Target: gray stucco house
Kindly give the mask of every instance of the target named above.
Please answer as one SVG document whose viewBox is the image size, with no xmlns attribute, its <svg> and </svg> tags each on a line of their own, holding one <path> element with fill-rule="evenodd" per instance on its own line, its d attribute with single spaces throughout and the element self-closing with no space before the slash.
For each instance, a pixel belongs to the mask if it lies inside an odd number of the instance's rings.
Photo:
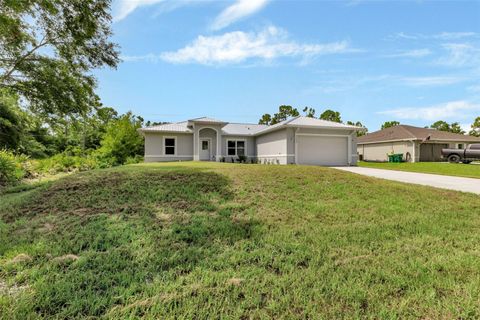
<svg viewBox="0 0 480 320">
<path fill-rule="evenodd" d="M 265 125 L 242 123 L 231 123 L 206 117 L 202 117 L 185 121 L 142 128 L 139 130 L 145 137 L 145 162 L 198 160 L 203 161 L 228 161 L 237 160 L 239 156 L 246 156 L 248 160 L 255 160 L 263 163 L 286 164 L 301 164 L 334 166 L 357 165 L 357 154 L 356 131 L 363 129 L 358 127 L 306 117 L 295 117 L 273 125 Z"/>
</svg>

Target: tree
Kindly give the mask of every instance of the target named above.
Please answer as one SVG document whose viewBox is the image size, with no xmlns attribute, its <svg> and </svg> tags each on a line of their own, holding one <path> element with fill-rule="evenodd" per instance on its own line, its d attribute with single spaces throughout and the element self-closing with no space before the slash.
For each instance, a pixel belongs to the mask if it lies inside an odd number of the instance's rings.
<svg viewBox="0 0 480 320">
<path fill-rule="evenodd" d="M 17 149 L 20 144 L 23 131 L 22 121 L 17 102 L 18 101 L 15 96 L 9 95 L 4 91 L 0 91 L 0 149 L 10 149 L 12 150 Z"/>
<path fill-rule="evenodd" d="M 469 135 L 473 136 L 480 137 L 480 116 L 476 118 L 474 122 L 471 126 L 472 130 L 469 133 Z"/>
<path fill-rule="evenodd" d="M 295 117 L 299 116 L 299 113 L 297 109 L 289 105 L 282 105 L 280 106 L 279 107 L 279 112 L 274 114 L 270 124 L 275 124 L 286 120 L 290 117 Z"/>
<path fill-rule="evenodd" d="M 300 115 L 298 110 L 289 105 L 280 105 L 278 113 L 275 113 L 273 117 L 269 114 L 264 114 L 259 120 L 259 124 L 273 125 L 282 121 L 286 120 L 290 117 L 296 117 Z"/>
<path fill-rule="evenodd" d="M 258 123 L 258 124 L 269 125 L 271 124 L 272 118 L 270 114 L 264 114 L 260 119 Z"/>
<path fill-rule="evenodd" d="M 328 109 L 329 110 L 325 110 L 320 116 L 319 119 L 335 122 L 342 123 L 341 119 L 340 114 L 339 112 Z"/>
<path fill-rule="evenodd" d="M 441 131 L 445 131 L 449 132 L 450 130 L 450 126 L 447 122 L 440 120 L 441 121 L 437 121 L 430 126 L 430 128 L 435 129 Z"/>
<path fill-rule="evenodd" d="M 388 121 L 384 123 L 381 127 L 382 130 L 388 128 L 393 127 L 401 124 L 399 123 L 401 122 L 395 121 Z"/>
<path fill-rule="evenodd" d="M 306 117 L 315 118 L 315 114 L 316 112 L 314 108 L 309 107 L 305 107 L 302 111 L 304 112 Z"/>
<path fill-rule="evenodd" d="M 465 132 L 461 127 L 458 122 L 455 122 L 450 125 L 450 132 L 460 134 L 465 134 Z"/>
<path fill-rule="evenodd" d="M 110 41 L 111 31 L 110 0 L 62 0 L 22 1 L 0 0 L 0 87 L 12 90 L 35 111 L 42 114 L 47 118 L 56 117 L 60 119 L 67 115 L 88 113 L 91 107 L 99 105 L 99 99 L 94 91 L 96 84 L 95 78 L 89 73 L 90 70 L 104 66 L 115 67 L 119 61 L 117 45 Z"/>
<path fill-rule="evenodd" d="M 437 121 L 430 126 L 430 128 L 435 129 L 441 131 L 450 132 L 460 134 L 465 134 L 465 131 L 463 131 L 458 122 L 456 122 L 449 124 L 446 122 L 442 120 L 438 121 Z"/>
<path fill-rule="evenodd" d="M 129 112 L 110 122 L 107 127 L 106 132 L 101 142 L 101 146 L 98 152 L 101 157 L 111 160 L 112 164 L 118 165 L 126 162 L 127 158 L 139 155 L 143 155 L 143 139 L 137 130 L 142 127 L 143 121 L 141 117 L 134 116 L 131 112 Z"/>
<path fill-rule="evenodd" d="M 367 128 L 359 121 L 355 122 L 351 121 L 347 121 L 347 125 L 350 125 L 360 127 L 365 129 L 357 131 L 357 138 L 358 136 L 362 136 L 364 135 L 368 132 L 368 128 Z"/>
</svg>

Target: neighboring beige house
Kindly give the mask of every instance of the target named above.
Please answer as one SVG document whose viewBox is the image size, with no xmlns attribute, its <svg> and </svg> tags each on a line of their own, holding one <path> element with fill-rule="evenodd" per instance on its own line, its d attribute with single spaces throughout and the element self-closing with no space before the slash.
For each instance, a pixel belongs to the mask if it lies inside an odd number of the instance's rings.
<svg viewBox="0 0 480 320">
<path fill-rule="evenodd" d="M 368 161 L 388 161 L 388 154 L 395 153 L 397 154 L 402 153 L 405 161 L 413 162 L 426 161 L 442 161 L 441 152 L 442 148 L 462 148 L 471 143 L 480 143 L 480 138 L 476 137 L 424 128 L 405 125 L 399 125 L 370 133 L 357 139 L 357 149 L 360 159 Z"/>
<path fill-rule="evenodd" d="M 145 137 L 145 162 L 194 160 L 211 161 L 235 161 L 244 156 L 248 159 L 263 163 L 282 164 L 300 164 L 337 166 L 350 165 L 356 165 L 357 161 L 356 131 L 363 129 L 358 127 L 306 117 L 295 117 L 271 126 L 254 124 L 238 123 L 231 123 L 205 117 L 186 121 L 143 128 L 139 130 Z"/>
</svg>

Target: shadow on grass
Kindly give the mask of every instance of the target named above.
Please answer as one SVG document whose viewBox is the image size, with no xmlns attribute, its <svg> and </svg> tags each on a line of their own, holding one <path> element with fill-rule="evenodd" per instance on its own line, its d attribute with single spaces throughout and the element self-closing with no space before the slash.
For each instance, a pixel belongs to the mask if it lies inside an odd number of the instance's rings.
<svg viewBox="0 0 480 320">
<path fill-rule="evenodd" d="M 0 308 L 16 310 L 19 314 L 49 317 L 72 317 L 101 316 L 115 305 L 125 303 L 125 298 L 144 291 L 153 280 L 171 281 L 190 272 L 196 267 L 209 268 L 209 263 L 238 241 L 256 237 L 258 223 L 247 218 L 235 219 L 243 213 L 228 208 L 234 197 L 227 177 L 215 173 L 196 170 L 148 170 L 137 168 L 141 170 L 112 170 L 85 173 L 66 177 L 38 191 L 27 201 L 8 212 L 0 212 L 0 216 L 6 223 L 9 242 L 3 250 L 8 253 L 22 250 L 33 257 L 32 261 L 22 266 L 8 264 L 0 265 L 0 274 L 11 280 L 21 270 L 26 283 L 34 289 L 31 298 L 11 302 Z M 75 255 L 78 259 L 63 260 L 54 258 L 68 254 Z"/>
</svg>

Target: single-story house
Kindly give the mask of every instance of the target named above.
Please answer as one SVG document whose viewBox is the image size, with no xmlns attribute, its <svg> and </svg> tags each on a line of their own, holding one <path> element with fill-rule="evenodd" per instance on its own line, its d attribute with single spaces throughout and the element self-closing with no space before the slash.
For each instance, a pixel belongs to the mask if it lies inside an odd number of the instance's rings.
<svg viewBox="0 0 480 320">
<path fill-rule="evenodd" d="M 257 161 L 261 163 L 324 165 L 333 166 L 356 165 L 357 161 L 356 131 L 363 129 L 358 127 L 317 119 L 299 116 L 289 119 L 273 125 L 266 125 L 242 123 L 231 123 L 205 117 L 174 123 L 152 126 L 139 129 L 145 138 L 145 162 L 197 160 L 208 161 L 223 161 L 230 162 L 246 157 L 248 161 Z"/>
<path fill-rule="evenodd" d="M 442 148 L 463 148 L 472 143 L 480 143 L 480 138 L 466 135 L 440 131 L 435 129 L 423 128 L 406 125 L 399 125 L 370 133 L 364 136 L 359 137 L 357 143 L 357 149 L 360 159 L 367 161 L 388 161 L 388 154 L 395 153 L 404 155 L 404 160 L 410 162 L 417 162 L 442 161 L 441 152 Z"/>
</svg>

